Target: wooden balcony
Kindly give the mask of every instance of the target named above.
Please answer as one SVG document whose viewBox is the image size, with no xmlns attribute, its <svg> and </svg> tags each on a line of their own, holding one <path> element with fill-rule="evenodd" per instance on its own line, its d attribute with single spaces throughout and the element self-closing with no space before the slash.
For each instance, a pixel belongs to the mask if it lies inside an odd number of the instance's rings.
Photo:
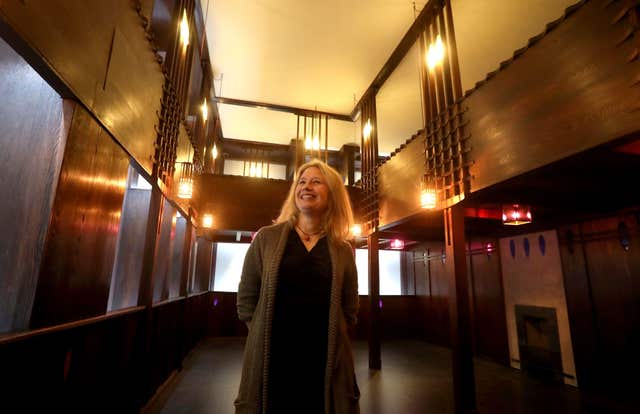
<svg viewBox="0 0 640 414">
<path fill-rule="evenodd" d="M 589 214 L 639 204 L 640 198 L 628 191 L 634 184 L 633 173 L 640 165 L 638 140 L 640 136 L 640 63 L 638 59 L 639 30 L 636 22 L 638 10 L 626 2 L 593 1 L 579 4 L 568 9 L 563 17 L 547 25 L 544 32 L 530 40 L 527 46 L 516 51 L 511 59 L 504 62 L 458 102 L 462 109 L 470 163 L 470 180 L 465 202 L 471 207 L 499 209 L 502 202 L 527 202 L 537 206 L 538 218 L 561 220 L 569 214 Z M 380 228 L 415 228 L 417 222 L 426 228 L 441 227 L 441 218 L 428 219 L 419 204 L 420 178 L 424 171 L 425 136 L 423 132 L 411 138 L 378 169 L 380 218 Z"/>
</svg>

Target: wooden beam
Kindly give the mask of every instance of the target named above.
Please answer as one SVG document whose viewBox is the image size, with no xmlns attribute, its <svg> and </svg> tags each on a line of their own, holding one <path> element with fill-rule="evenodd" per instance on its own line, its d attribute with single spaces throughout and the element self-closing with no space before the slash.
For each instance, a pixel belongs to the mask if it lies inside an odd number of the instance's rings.
<svg viewBox="0 0 640 414">
<path fill-rule="evenodd" d="M 368 265 L 369 287 L 369 298 L 370 314 L 368 338 L 369 354 L 369 369 L 381 369 L 381 311 L 379 305 L 380 298 L 379 289 L 379 265 L 378 232 L 373 232 L 368 237 Z"/>
<path fill-rule="evenodd" d="M 453 383 L 454 393 L 454 410 L 456 414 L 476 413 L 475 384 L 469 298 L 469 281 L 467 277 L 467 263 L 464 219 L 465 209 L 460 203 L 444 210 L 446 265 L 449 289 L 450 340 L 452 351 Z"/>
<path fill-rule="evenodd" d="M 283 105 L 237 99 L 221 97 L 215 97 L 211 99 L 218 103 L 231 105 L 242 106 L 253 108 L 274 110 L 304 116 L 310 116 L 313 114 L 320 114 L 328 117 L 334 119 L 351 122 L 353 121 L 351 116 L 347 114 L 340 114 L 295 107 Z"/>
<path fill-rule="evenodd" d="M 350 115 L 350 119 L 354 120 L 357 118 L 361 104 L 368 94 L 380 88 L 397 67 L 419 37 L 432 14 L 433 9 L 441 5 L 442 0 L 429 0 L 417 17 L 400 42 L 396 47 L 375 78 L 355 106 Z"/>
</svg>

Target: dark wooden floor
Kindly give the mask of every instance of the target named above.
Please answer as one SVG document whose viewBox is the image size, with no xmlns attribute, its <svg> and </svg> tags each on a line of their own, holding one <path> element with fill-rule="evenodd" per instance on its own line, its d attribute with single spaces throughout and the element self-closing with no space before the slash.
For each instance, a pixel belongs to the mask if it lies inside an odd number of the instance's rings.
<svg viewBox="0 0 640 414">
<path fill-rule="evenodd" d="M 362 414 L 412 413 L 453 413 L 453 405 L 450 354 L 448 349 L 431 345 L 420 341 L 389 341 L 382 344 L 383 367 L 382 371 L 369 371 L 366 342 L 355 343 L 356 373 L 362 394 L 361 401 Z M 183 369 L 166 387 L 146 410 L 147 414 L 207 413 L 224 414 L 233 413 L 233 402 L 238 387 L 244 338 L 211 338 L 201 342 L 186 358 Z M 546 414 L 587 413 L 640 413 L 640 407 L 632 408 L 616 401 L 586 393 L 573 387 L 555 384 L 546 384 L 529 377 L 516 370 L 484 360 L 475 360 L 478 408 L 478 413 L 542 413 Z"/>
</svg>

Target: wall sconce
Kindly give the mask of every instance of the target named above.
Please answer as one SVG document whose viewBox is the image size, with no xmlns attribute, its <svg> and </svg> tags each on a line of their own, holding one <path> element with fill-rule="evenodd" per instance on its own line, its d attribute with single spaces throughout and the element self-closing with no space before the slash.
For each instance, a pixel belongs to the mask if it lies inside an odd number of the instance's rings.
<svg viewBox="0 0 640 414">
<path fill-rule="evenodd" d="M 484 249 L 487 256 L 490 257 L 491 255 L 495 250 L 495 245 L 491 242 L 486 242 L 484 245 Z"/>
<path fill-rule="evenodd" d="M 351 229 L 351 234 L 355 237 L 359 237 L 362 233 L 362 228 L 360 224 L 354 224 Z"/>
<path fill-rule="evenodd" d="M 212 158 L 215 160 L 218 156 L 218 152 L 216 144 L 214 142 L 214 144 L 211 151 Z"/>
<path fill-rule="evenodd" d="M 186 49 L 189 44 L 189 37 L 190 37 L 188 20 L 187 18 L 186 9 L 183 9 L 183 13 L 179 28 L 180 32 L 180 40 L 183 46 L 183 50 L 187 50 Z"/>
<path fill-rule="evenodd" d="M 437 65 L 439 65 L 443 63 L 445 53 L 445 49 L 440 35 L 437 35 L 436 40 L 429 47 L 427 53 L 426 60 L 427 66 L 430 71 L 433 71 Z"/>
<path fill-rule="evenodd" d="M 532 217 L 530 209 L 530 206 L 526 205 L 516 204 L 510 205 L 503 205 L 503 209 L 502 220 L 504 225 L 518 225 L 527 224 L 532 222 Z"/>
<path fill-rule="evenodd" d="M 363 128 L 362 134 L 365 141 L 369 139 L 372 131 L 372 127 L 370 119 L 369 118 Z"/>
<path fill-rule="evenodd" d="M 202 115 L 203 119 L 203 122 L 206 122 L 208 119 L 208 107 L 206 98 L 204 98 L 203 103 L 201 106 Z"/>
<path fill-rule="evenodd" d="M 180 162 L 180 173 L 178 183 L 178 190 L 177 197 L 184 199 L 191 199 L 193 192 L 193 164 L 189 162 Z"/>
<path fill-rule="evenodd" d="M 437 204 L 437 199 L 435 186 L 425 177 L 424 177 L 421 183 L 420 196 L 420 202 L 421 208 L 426 209 L 432 209 L 436 208 Z"/>
<path fill-rule="evenodd" d="M 213 216 L 210 214 L 204 214 L 202 220 L 202 226 L 203 228 L 207 228 L 209 229 L 213 227 Z"/>
<path fill-rule="evenodd" d="M 390 248 L 393 249 L 399 250 L 403 249 L 405 245 L 404 241 L 403 241 L 399 239 L 393 239 L 390 243 Z"/>
</svg>

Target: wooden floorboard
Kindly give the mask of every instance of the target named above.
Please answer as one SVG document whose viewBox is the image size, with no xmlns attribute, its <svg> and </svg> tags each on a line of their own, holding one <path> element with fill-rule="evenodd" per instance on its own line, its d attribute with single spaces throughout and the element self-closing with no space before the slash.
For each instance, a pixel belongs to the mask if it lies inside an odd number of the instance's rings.
<svg viewBox="0 0 640 414">
<path fill-rule="evenodd" d="M 453 413 L 453 407 L 450 350 L 420 341 L 400 340 L 382 342 L 382 371 L 372 371 L 368 369 L 367 342 L 355 342 L 356 374 L 362 395 L 360 404 L 362 414 L 412 413 Z M 621 402 L 586 393 L 576 388 L 560 384 L 548 384 L 532 378 L 517 370 L 484 360 L 475 360 L 478 413 L 551 414 L 584 413 L 639 413 L 640 409 Z M 209 413 L 233 414 L 233 404 L 240 378 L 241 362 L 244 338 L 209 338 L 199 343 L 184 360 L 184 368 L 148 409 L 145 414 Z"/>
</svg>

